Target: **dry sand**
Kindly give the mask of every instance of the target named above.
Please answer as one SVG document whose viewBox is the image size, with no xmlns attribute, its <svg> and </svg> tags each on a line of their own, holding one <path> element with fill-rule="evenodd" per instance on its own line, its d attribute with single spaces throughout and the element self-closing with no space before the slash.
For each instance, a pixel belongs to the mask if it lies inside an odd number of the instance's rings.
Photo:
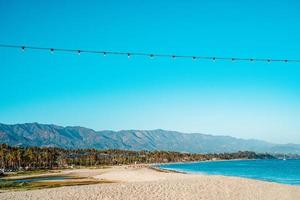
<svg viewBox="0 0 300 200">
<path fill-rule="evenodd" d="M 85 169 L 65 171 L 61 173 L 88 177 L 96 179 L 100 179 L 116 181 L 116 183 L 66 187 L 38 190 L 14 192 L 8 192 L 0 194 L 0 199 L 11 200 L 39 200 L 43 199 L 52 200 L 110 200 L 114 199 L 127 200 L 145 200 L 152 199 L 188 200 L 192 199 L 199 200 L 272 200 L 300 200 L 300 187 L 266 182 L 235 177 L 213 176 L 185 174 L 172 172 L 162 172 L 157 170 L 151 169 L 146 166 L 132 167 L 123 166 L 107 169 L 95 169 L 97 170 Z"/>
</svg>

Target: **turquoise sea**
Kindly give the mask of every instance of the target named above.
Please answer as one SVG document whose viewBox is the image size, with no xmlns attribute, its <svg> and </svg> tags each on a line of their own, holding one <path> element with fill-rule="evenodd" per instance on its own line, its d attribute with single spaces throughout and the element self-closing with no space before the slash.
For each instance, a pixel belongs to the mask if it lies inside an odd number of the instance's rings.
<svg viewBox="0 0 300 200">
<path fill-rule="evenodd" d="M 182 172 L 191 173 L 198 173 L 210 175 L 217 175 L 234 176 L 255 179 L 286 184 L 295 185 L 300 185 L 300 159 L 295 159 L 279 160 L 273 159 L 275 160 L 243 160 L 221 161 L 212 161 L 189 163 L 185 163 L 165 164 L 159 165 L 160 168 L 174 170 Z"/>
</svg>

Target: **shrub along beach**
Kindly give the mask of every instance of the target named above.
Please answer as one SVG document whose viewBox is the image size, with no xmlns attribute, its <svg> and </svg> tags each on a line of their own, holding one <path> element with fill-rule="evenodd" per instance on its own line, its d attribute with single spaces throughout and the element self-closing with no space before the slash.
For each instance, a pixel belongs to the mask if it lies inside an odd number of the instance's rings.
<svg viewBox="0 0 300 200">
<path fill-rule="evenodd" d="M 155 164 L 159 163 L 182 162 L 191 162 L 217 160 L 248 159 L 274 159 L 276 158 L 268 154 L 257 154 L 253 152 L 246 152 L 211 154 L 197 154 L 161 151 L 139 151 L 117 150 L 73 149 L 66 149 L 47 147 L 11 147 L 3 143 L 0 147 L 0 153 L 2 177 L 0 183 L 0 199 L 39 199 L 44 196 L 47 199 L 161 199 L 206 199 L 232 199 L 233 196 L 237 199 L 249 199 L 250 195 L 254 196 L 249 190 L 255 191 L 256 199 L 297 199 L 300 194 L 300 187 L 284 185 L 253 180 L 231 177 L 198 175 L 194 174 L 187 174 L 155 168 Z M 280 195 L 274 196 L 277 190 L 281 191 Z M 73 186 L 66 188 L 57 188 L 63 186 Z"/>
</svg>

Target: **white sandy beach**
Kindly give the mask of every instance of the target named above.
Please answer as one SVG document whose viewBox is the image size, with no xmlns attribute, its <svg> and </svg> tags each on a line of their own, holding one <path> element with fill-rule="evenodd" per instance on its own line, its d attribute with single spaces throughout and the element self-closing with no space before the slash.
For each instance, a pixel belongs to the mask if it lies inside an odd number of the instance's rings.
<svg viewBox="0 0 300 200">
<path fill-rule="evenodd" d="M 39 200 L 43 199 L 52 200 L 108 200 L 116 199 L 129 200 L 141 199 L 146 200 L 151 199 L 194 200 L 198 199 L 209 200 L 295 200 L 300 199 L 300 187 L 253 180 L 233 177 L 197 175 L 170 172 L 163 172 L 151 169 L 146 166 L 135 167 L 121 166 L 105 169 L 84 169 L 64 171 L 62 173 L 106 180 L 115 181 L 116 183 L 101 184 L 80 186 L 73 186 L 57 188 L 27 191 L 11 192 L 0 193 L 0 200 Z"/>
</svg>

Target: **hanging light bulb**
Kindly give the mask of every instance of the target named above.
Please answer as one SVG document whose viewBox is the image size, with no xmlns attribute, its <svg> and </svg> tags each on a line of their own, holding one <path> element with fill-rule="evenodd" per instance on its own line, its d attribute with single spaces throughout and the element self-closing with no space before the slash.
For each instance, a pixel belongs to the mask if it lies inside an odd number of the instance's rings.
<svg viewBox="0 0 300 200">
<path fill-rule="evenodd" d="M 151 59 L 155 57 L 163 57 L 176 59 L 177 58 L 187 58 L 195 60 L 200 59 L 206 60 L 210 60 L 214 62 L 218 60 L 222 61 L 225 60 L 235 62 L 243 61 L 258 62 L 274 63 L 279 62 L 289 63 L 300 62 L 300 59 L 296 60 L 282 59 L 278 60 L 273 58 L 274 57 L 265 57 L 261 58 L 251 57 L 244 58 L 242 57 L 209 57 L 204 57 L 200 55 L 199 56 L 175 54 L 152 54 L 140 52 L 127 53 L 126 51 L 121 52 L 107 51 L 109 52 L 90 50 L 70 49 L 66 49 L 43 47 L 26 46 L 18 45 L 14 45 L 0 44 L 0 48 L 13 48 L 21 50 L 23 52 L 28 49 L 29 50 L 34 50 L 50 51 L 53 55 L 54 51 L 63 52 L 71 52 L 79 55 L 83 52 L 85 54 L 97 53 L 98 54 L 103 54 L 103 56 L 110 55 L 127 55 L 129 59 L 132 56 L 145 56 L 151 58 Z"/>
</svg>

